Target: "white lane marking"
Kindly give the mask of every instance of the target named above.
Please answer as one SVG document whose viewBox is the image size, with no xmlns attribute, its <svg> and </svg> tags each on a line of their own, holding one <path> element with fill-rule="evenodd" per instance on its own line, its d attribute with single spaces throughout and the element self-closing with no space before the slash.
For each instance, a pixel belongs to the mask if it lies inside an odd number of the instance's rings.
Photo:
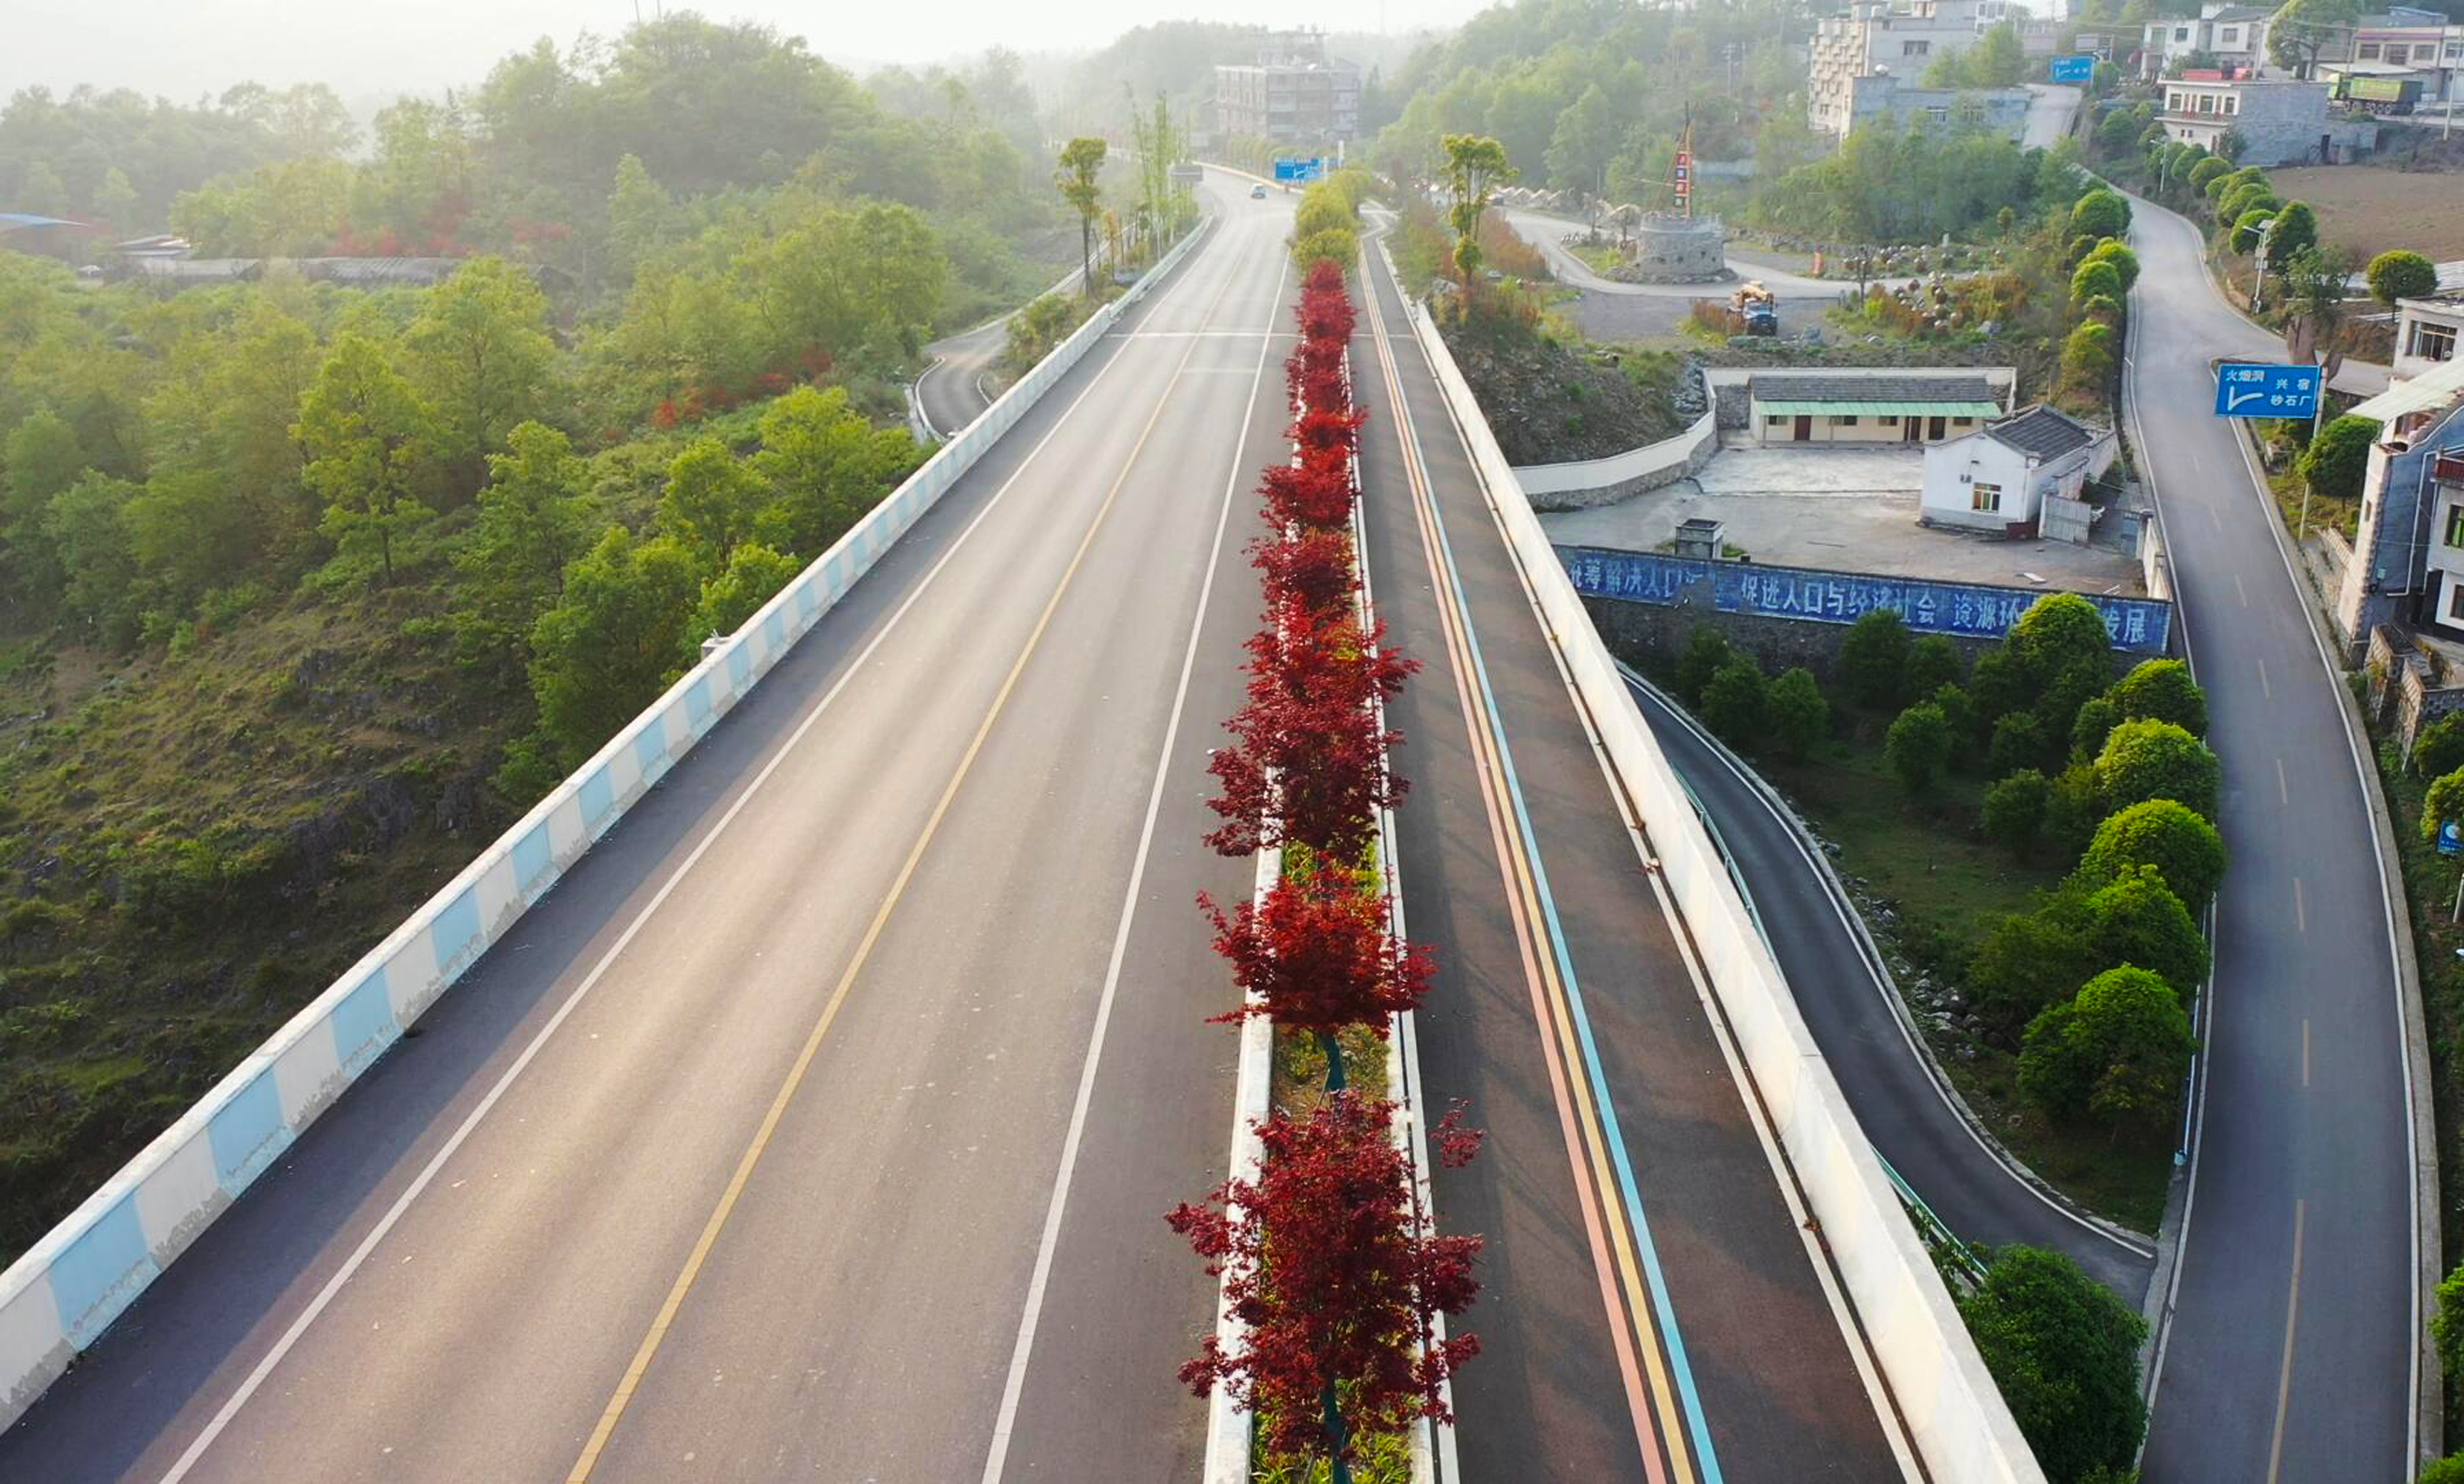
<svg viewBox="0 0 2464 1484">
<path fill-rule="evenodd" d="M 2289 808 L 2289 785 L 2283 757 L 2276 758 L 2276 767 L 2279 787 L 2279 797 L 2281 806 Z"/>
<path fill-rule="evenodd" d="M 2246 591 L 2240 575 L 2237 571 L 2233 574 L 2236 594 L 2242 607 L 2248 608 L 2249 604 Z"/>
<path fill-rule="evenodd" d="M 1232 505 L 1245 479 L 1243 463 L 1248 433 L 1272 340 L 1263 341 L 1227 479 L 1144 819 L 1088 1046 L 996 1421 L 991 1447 L 982 1475 L 985 1484 L 997 1484 L 1002 1473 L 1092 1096 L 1100 1060 L 1167 781 Z M 1288 262 L 1279 269 L 1274 298 L 1279 307 Z"/>
<path fill-rule="evenodd" d="M 2270 1484 L 2278 1481 L 2293 1363 L 2303 1251 L 2306 1201 L 2298 1199 L 2284 1341 L 2267 1477 Z"/>
<path fill-rule="evenodd" d="M 2296 875 L 2293 879 L 2293 892 L 2297 932 L 2306 932 L 2306 917 L 2304 907 L 2304 899 L 2301 879 Z"/>
<path fill-rule="evenodd" d="M 2222 532 L 2223 528 L 2220 516 L 2212 502 L 2209 502 L 2203 506 L 2218 532 Z"/>
<path fill-rule="evenodd" d="M 2264 697 L 2272 698 L 2272 687 L 2263 656 L 2258 656 L 2256 661 L 2259 678 Z"/>
<path fill-rule="evenodd" d="M 162 1484 L 180 1484 L 363 1265 L 637 935 L 810 731 L 847 685 L 869 668 L 869 661 L 1041 454 L 1125 356 L 1116 355 L 1103 365 L 952 543 L 768 762 L 674 871 L 381 1218 L 163 1476 Z M 1193 278 L 1185 273 L 1167 291 L 1166 298 L 1182 290 Z"/>
</svg>

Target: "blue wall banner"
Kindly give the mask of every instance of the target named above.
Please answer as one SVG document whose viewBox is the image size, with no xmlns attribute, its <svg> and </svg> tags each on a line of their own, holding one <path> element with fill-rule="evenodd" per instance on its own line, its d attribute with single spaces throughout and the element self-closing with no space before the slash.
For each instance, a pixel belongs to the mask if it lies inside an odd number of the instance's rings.
<svg viewBox="0 0 2464 1484">
<path fill-rule="evenodd" d="M 1719 611 L 1846 625 L 1872 609 L 1896 609 L 1912 631 L 1983 639 L 2000 638 L 2046 589 L 1953 583 L 1578 546 L 1556 547 L 1578 593 L 1660 606 L 1707 606 Z M 2159 655 L 2167 646 L 2172 606 L 2165 600 L 2081 594 L 2101 612 L 2115 650 Z"/>
</svg>

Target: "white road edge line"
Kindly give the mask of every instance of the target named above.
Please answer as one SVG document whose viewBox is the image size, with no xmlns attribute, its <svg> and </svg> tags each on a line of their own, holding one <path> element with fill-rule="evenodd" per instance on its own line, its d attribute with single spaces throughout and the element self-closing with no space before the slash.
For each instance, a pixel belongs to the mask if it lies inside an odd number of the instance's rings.
<svg viewBox="0 0 2464 1484">
<path fill-rule="evenodd" d="M 870 656 L 889 637 L 1042 453 L 1124 357 L 1117 355 L 1105 363 L 926 574 L 774 755 L 622 932 L 619 937 L 311 1300 L 164 1475 L 161 1484 L 180 1484 L 452 1157 L 643 928 L 854 678 L 866 673 Z M 1185 273 L 1155 302 L 1155 308 L 1192 280 Z"/>
<path fill-rule="evenodd" d="M 1187 642 L 1172 707 L 1089 1038 L 996 1421 L 990 1450 L 982 1474 L 983 1484 L 997 1484 L 1001 1477 L 1086 1123 L 1163 794 L 1175 758 L 1175 749 L 1233 502 L 1243 484 L 1248 431 L 1273 340 L 1262 343 Z M 1288 261 L 1279 269 L 1271 314 L 1279 311 Z"/>
</svg>

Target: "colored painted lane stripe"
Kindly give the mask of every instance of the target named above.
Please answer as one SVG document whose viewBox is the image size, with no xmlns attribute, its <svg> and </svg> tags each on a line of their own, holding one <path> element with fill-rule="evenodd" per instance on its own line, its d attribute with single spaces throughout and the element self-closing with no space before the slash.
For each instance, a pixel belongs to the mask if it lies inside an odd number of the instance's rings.
<svg viewBox="0 0 2464 1484">
<path fill-rule="evenodd" d="M 1479 643 L 1469 622 L 1469 607 L 1441 512 L 1431 498 L 1428 506 L 1453 603 L 1463 614 L 1463 634 L 1509 797 L 1565 996 L 1626 1210 L 1653 1296 L 1652 1310 L 1683 1402 L 1686 1424 L 1707 1484 L 1724 1484 L 1722 1474 L 1634 1172 L 1552 895 Z M 1396 386 L 1397 420 L 1409 419 Z M 1377 333 L 1383 335 L 1382 315 L 1374 316 Z"/>
</svg>

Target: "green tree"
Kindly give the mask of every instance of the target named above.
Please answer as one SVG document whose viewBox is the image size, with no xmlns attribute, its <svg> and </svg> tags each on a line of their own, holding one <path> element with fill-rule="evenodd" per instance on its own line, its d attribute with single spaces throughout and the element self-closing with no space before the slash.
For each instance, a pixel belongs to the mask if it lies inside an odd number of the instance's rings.
<svg viewBox="0 0 2464 1484">
<path fill-rule="evenodd" d="M 1905 671 L 1908 695 L 1924 697 L 1932 696 L 1944 685 L 1960 685 L 1966 679 L 1966 668 L 1956 643 L 1946 634 L 1931 633 L 1917 636 L 1909 648 Z"/>
<path fill-rule="evenodd" d="M 2112 729 L 2123 720 L 2120 710 L 2110 698 L 2098 697 L 2082 702 L 2075 714 L 2070 735 L 2070 757 L 2079 760 L 2092 760 L 2101 749 Z"/>
<path fill-rule="evenodd" d="M 2431 1462 L 2423 1467 L 2415 1478 L 2415 1484 L 2464 1484 L 2464 1453 L 2456 1453 Z"/>
<path fill-rule="evenodd" d="M 2081 303 L 2100 297 L 2118 303 L 2125 292 L 2123 277 L 2114 263 L 2091 256 L 2077 269 L 2072 278 L 2071 291 L 2074 303 Z"/>
<path fill-rule="evenodd" d="M 122 645 L 135 635 L 125 607 L 135 565 L 123 519 L 126 508 L 139 488 L 132 483 L 89 471 L 51 499 L 44 515 L 44 528 L 65 582 L 63 604 L 65 609 L 113 648 Z"/>
<path fill-rule="evenodd" d="M 1981 826 L 1986 835 L 2018 855 L 2025 856 L 2037 840 L 2051 789 L 2049 780 L 2037 769 L 2031 767 L 2014 770 L 1990 786 L 1982 800 Z"/>
<path fill-rule="evenodd" d="M 2381 427 L 2375 419 L 2344 413 L 2328 421 L 2296 462 L 2296 468 L 2315 494 L 2343 499 L 2359 498 L 2366 474 L 2369 451 Z"/>
<path fill-rule="evenodd" d="M 1700 712 L 1707 689 L 1717 672 L 1731 662 L 1735 653 L 1724 635 L 1706 625 L 1697 625 L 1689 631 L 1685 648 L 1680 657 L 1677 673 L 1677 686 L 1680 698 L 1690 708 Z"/>
<path fill-rule="evenodd" d="M 2262 218 L 2271 217 L 2283 204 L 2263 182 L 2250 182 L 2229 189 L 2218 204 L 2217 220 L 2220 226 L 2236 227 L 2251 213 L 2257 212 Z"/>
<path fill-rule="evenodd" d="M 518 423 L 542 419 L 554 405 L 558 352 L 547 333 L 547 303 L 531 273 L 497 256 L 472 259 L 425 296 L 421 311 L 403 340 L 412 387 L 435 412 L 440 455 L 448 462 L 462 492 L 475 491 L 487 472 L 489 456 L 504 451 L 507 433 Z"/>
<path fill-rule="evenodd" d="M 539 617 L 563 596 L 565 569 L 588 548 L 591 503 L 585 494 L 588 471 L 562 432 L 537 422 L 525 422 L 510 430 L 507 453 L 490 455 L 490 481 L 478 496 L 477 520 L 453 560 L 459 578 L 454 596 L 457 637 L 465 660 L 490 666 L 526 662 L 528 642 Z"/>
<path fill-rule="evenodd" d="M 5 538 L 14 597 L 55 589 L 59 578 L 43 519 L 52 499 L 74 483 L 88 462 L 74 425 L 46 408 L 23 418 L 0 446 L 0 464 L 5 466 L 6 483 L 0 483 L 0 540 Z"/>
<path fill-rule="evenodd" d="M 1769 682 L 1751 655 L 1739 653 L 1719 668 L 1706 687 L 1701 709 L 1705 722 L 1724 741 L 1740 749 L 1749 748 L 1763 737 L 1769 712 Z"/>
<path fill-rule="evenodd" d="M 2220 766 L 2214 753 L 2184 728 L 2166 720 L 2125 720 L 2112 731 L 2095 764 L 2098 786 L 2107 810 L 2118 810 L 2149 799 L 2173 799 L 2212 820 L 2220 786 Z"/>
<path fill-rule="evenodd" d="M 2100 790 L 2097 771 L 2092 762 L 2079 762 L 2055 776 L 2047 807 L 2043 833 L 2046 840 L 2066 856 L 2083 850 L 2108 812 Z"/>
<path fill-rule="evenodd" d="M 68 190 L 57 171 L 48 160 L 36 160 L 25 168 L 19 179 L 16 193 L 17 209 L 36 215 L 60 217 L 70 210 Z"/>
<path fill-rule="evenodd" d="M 2092 321 L 2076 325 L 2062 344 L 2061 369 L 2064 388 L 2074 398 L 2100 403 L 2111 386 L 2115 366 L 2114 335 L 2110 326 Z"/>
<path fill-rule="evenodd" d="M 2071 1003 L 2052 1005 L 2032 1021 L 2022 1041 L 2018 1078 L 2021 1094 L 2052 1118 L 2094 1118 L 2114 1128 L 2162 1118 L 2174 1104 L 2195 1046 L 2187 1013 L 2175 989 L 2154 971 L 2126 964 L 2103 971 L 2086 983 Z"/>
<path fill-rule="evenodd" d="M 820 556 L 921 462 L 921 452 L 904 428 L 875 429 L 850 406 L 844 388 L 818 389 L 805 386 L 770 404 L 760 422 L 761 448 L 751 457 L 752 472 L 768 484 L 772 497 L 757 521 L 757 534 L 766 544 L 809 560 Z"/>
<path fill-rule="evenodd" d="M 1994 1035 L 2015 1045 L 2022 1030 L 2050 1006 L 2070 1001 L 2084 982 L 2106 965 L 2099 957 L 2083 895 L 2073 889 L 2046 895 L 2031 912 L 2002 916 L 1989 928 L 1968 962 L 1966 979 L 1978 1017 Z M 2046 803 L 2054 798 L 2049 786 Z"/>
<path fill-rule="evenodd" d="M 626 153 L 616 166 L 607 206 L 609 242 L 620 278 L 629 280 L 639 263 L 661 246 L 672 232 L 677 209 L 668 194 L 653 179 L 638 154 Z"/>
<path fill-rule="evenodd" d="M 1784 671 L 1771 685 L 1768 700 L 1770 731 L 1775 750 L 1786 760 L 1800 760 L 1830 734 L 1830 708 L 1811 672 L 1800 666 Z"/>
<path fill-rule="evenodd" d="M 1994 723 L 1988 750 L 1988 776 L 1997 779 L 2022 768 L 2031 768 L 2043 761 L 2047 748 L 2044 739 L 2044 730 L 2035 717 L 2025 713 L 2013 713 L 2001 718 Z"/>
<path fill-rule="evenodd" d="M 2129 1473 L 2145 1430 L 2145 1407 L 2141 1396 L 2138 1352 L 2146 1331 L 2140 1316 L 2059 1252 L 2012 1245 L 1997 1251 L 1978 1291 L 1958 1300 L 1962 1318 L 2033 1452 L 2050 1479 L 2081 1484 L 2101 1470 L 2118 1478 Z"/>
<path fill-rule="evenodd" d="M 2412 768 L 2424 778 L 2436 778 L 2464 766 L 2464 713 L 2451 713 L 2423 726 L 2415 738 L 2409 762 Z"/>
<path fill-rule="evenodd" d="M 1497 187 L 1513 181 L 1517 174 L 1505 146 L 1496 138 L 1466 134 L 1444 134 L 1441 143 L 1445 158 L 1446 182 L 1450 198 L 1449 222 L 1455 234 L 1453 260 L 1467 297 L 1472 293 L 1482 259 L 1478 230 Z"/>
<path fill-rule="evenodd" d="M 2464 1265 L 2460 1265 L 2436 1285 L 2434 1309 L 2430 1321 L 2431 1334 L 2443 1371 L 2449 1376 L 2464 1375 Z M 2431 1477 L 2431 1471 L 2425 1471 L 2420 1477 L 2425 1481 Z M 2456 1471 L 2455 1479 L 2464 1482 L 2464 1471 Z"/>
<path fill-rule="evenodd" d="M 2244 211 L 2233 221 L 2229 243 L 2234 252 L 2246 254 L 2255 252 L 2273 219 L 2272 213 L 2264 208 L 2254 208 Z"/>
<path fill-rule="evenodd" d="M 1925 698 L 1942 710 L 1956 743 L 1973 742 L 1980 733 L 1976 709 L 1967 691 L 1955 683 L 1944 682 Z M 1955 753 L 1953 762 L 1957 764 L 1959 755 Z"/>
<path fill-rule="evenodd" d="M 2176 989 L 2187 1004 L 2204 983 L 2211 963 L 2208 946 L 2183 902 L 2151 864 L 2130 867 L 2088 897 L 2087 903 L 2094 943 L 2101 959 L 2108 964 L 2136 966 L 2156 973 Z"/>
<path fill-rule="evenodd" d="M 2136 255 L 2124 244 L 2117 239 L 2108 238 L 2092 250 L 2082 261 L 2086 263 L 2103 262 L 2111 265 L 2119 275 L 2123 288 L 2125 292 L 2133 286 L 2139 275 L 2140 267 Z"/>
<path fill-rule="evenodd" d="M 610 527 L 593 547 L 566 572 L 563 599 L 540 616 L 532 634 L 531 680 L 542 734 L 556 762 L 566 770 L 578 765 L 658 695 L 682 668 L 678 661 L 686 626 L 702 591 L 693 556 L 665 537 L 637 544 L 621 527 Z"/>
<path fill-rule="evenodd" d="M 1605 191 L 1608 164 L 1620 143 L 1626 121 L 1596 80 L 1560 114 L 1544 160 L 1551 181 L 1556 186 L 1597 195 Z"/>
<path fill-rule="evenodd" d="M 2211 182 L 2233 171 L 2233 166 L 2219 156 L 2210 155 L 2200 160 L 2190 167 L 2187 180 L 2191 189 L 2204 193 Z"/>
<path fill-rule="evenodd" d="M 2435 265 L 2424 255 L 2407 250 L 2391 250 L 2373 258 L 2366 269 L 2366 280 L 2373 296 L 2386 307 L 2393 310 L 2400 299 L 2428 297 L 2436 293 L 2438 282 Z"/>
<path fill-rule="evenodd" d="M 2204 906 L 2219 887 L 2227 863 L 2226 852 L 2215 827 L 2185 805 L 2170 799 L 2150 799 L 2118 810 L 2098 825 L 2075 876 L 2082 884 L 2093 888 L 2120 879 L 2143 867 L 2153 867 L 2185 904 L 2193 909 Z"/>
<path fill-rule="evenodd" d="M 384 583 L 394 581 L 396 542 L 432 518 L 434 512 L 423 497 L 436 464 L 437 439 L 431 413 L 407 381 L 388 365 L 383 347 L 363 333 L 345 332 L 339 339 L 303 400 L 294 436 L 308 458 L 301 473 L 305 484 L 326 501 L 320 528 L 346 555 L 375 548 Z"/>
<path fill-rule="evenodd" d="M 2013 711 L 2033 710 L 2037 685 L 2022 657 L 2006 644 L 1988 650 L 1978 657 L 1966 686 L 1973 704 L 1973 717 L 1977 724 L 1985 727 Z"/>
<path fill-rule="evenodd" d="M 704 636 L 729 637 L 802 570 L 803 565 L 793 557 L 758 543 L 748 543 L 736 547 L 723 569 L 702 587 L 698 603 L 685 629 L 683 661 L 687 668 L 698 661 Z"/>
<path fill-rule="evenodd" d="M 2036 599 L 2013 626 L 2005 641 L 2006 650 L 2016 657 L 2030 689 L 2039 691 L 2075 670 L 2091 670 L 2110 675 L 2111 636 L 2101 612 L 2085 598 L 2074 593 L 2050 593 Z M 2065 733 L 2070 718 L 2061 718 Z"/>
<path fill-rule="evenodd" d="M 2270 59 L 2279 66 L 2293 69 L 2299 78 L 2308 78 L 2323 50 L 2338 50 L 2350 40 L 2362 9 L 2359 0 L 2289 0 L 2268 24 L 2267 44 Z"/>
<path fill-rule="evenodd" d="M 1928 701 L 1907 707 L 1894 720 L 1885 737 L 1885 756 L 1896 776 L 1912 794 L 1925 792 L 1941 775 L 1948 760 L 1953 741 L 1947 720 L 1940 707 Z"/>
<path fill-rule="evenodd" d="M 140 205 L 138 192 L 126 173 L 118 165 L 109 167 L 93 191 L 92 208 L 94 214 L 117 229 L 126 231 L 134 228 Z"/>
<path fill-rule="evenodd" d="M 1854 700 L 1878 710 L 1898 705 L 1906 698 L 1911 645 L 1909 632 L 1901 614 L 1894 609 L 1876 608 L 1859 614 L 1841 640 L 1837 660 L 1840 676 Z"/>
<path fill-rule="evenodd" d="M 2111 688 L 2109 696 L 2121 718 L 2128 720 L 2156 720 L 2173 722 L 2195 737 L 2205 737 L 2209 721 L 2203 689 L 2192 679 L 2187 663 L 2173 659 L 2150 659 L 2138 664 Z"/>
<path fill-rule="evenodd" d="M 1063 196 L 1080 219 L 1082 242 L 1082 294 L 1094 298 L 1095 288 L 1092 273 L 1094 228 L 1101 207 L 1100 175 L 1108 150 L 1105 140 L 1084 136 L 1071 139 L 1061 152 L 1056 181 Z"/>
<path fill-rule="evenodd" d="M 2464 820 L 2464 768 L 2441 776 L 2431 783 L 2425 796 L 2421 824 L 2423 839 L 2435 843 L 2442 821 Z"/>
<path fill-rule="evenodd" d="M 692 557 L 699 570 L 715 573 L 737 544 L 752 536 L 756 519 L 769 493 L 762 480 L 743 465 L 726 446 L 714 438 L 701 438 L 689 445 L 671 463 L 658 508 L 660 529 Z"/>
<path fill-rule="evenodd" d="M 2278 268 L 2318 244 L 2318 220 L 2315 210 L 2306 203 L 2296 200 L 2285 204 L 2275 214 L 2275 226 L 2269 236 L 2269 261 Z"/>
<path fill-rule="evenodd" d="M 2097 238 L 2125 238 L 2130 222 L 2130 208 L 2123 197 L 2108 188 L 2099 188 L 2084 194 L 2073 205 L 2070 220 L 2070 232 L 2076 235 L 2085 235 Z"/>
</svg>

